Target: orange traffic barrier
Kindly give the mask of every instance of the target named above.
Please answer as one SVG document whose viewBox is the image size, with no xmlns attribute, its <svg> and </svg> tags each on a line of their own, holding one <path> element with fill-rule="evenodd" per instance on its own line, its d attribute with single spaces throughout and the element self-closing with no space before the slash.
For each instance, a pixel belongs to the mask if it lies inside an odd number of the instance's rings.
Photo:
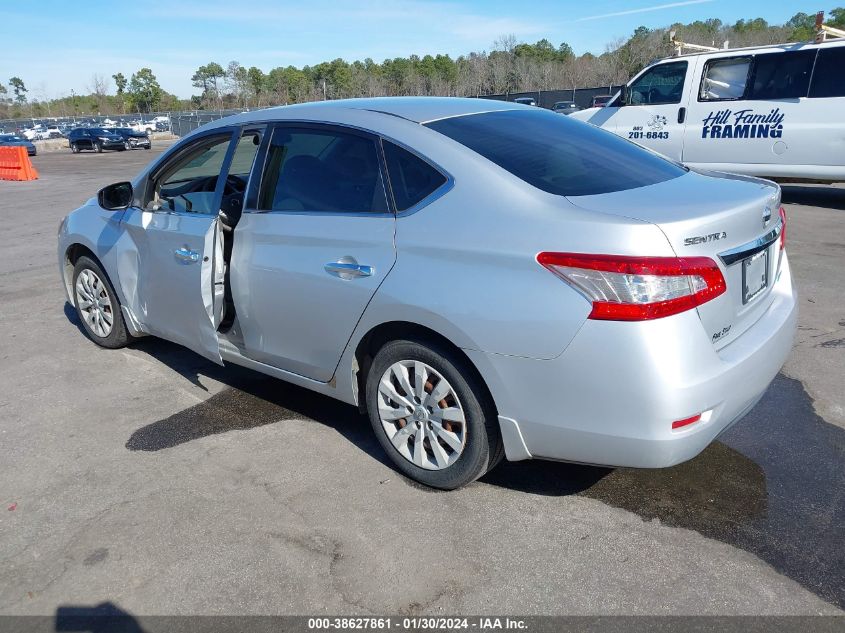
<svg viewBox="0 0 845 633">
<path fill-rule="evenodd" d="M 21 146 L 17 147 L 0 147 L 0 180 L 26 181 L 38 179 L 38 175 L 29 158 L 26 147 Z"/>
</svg>

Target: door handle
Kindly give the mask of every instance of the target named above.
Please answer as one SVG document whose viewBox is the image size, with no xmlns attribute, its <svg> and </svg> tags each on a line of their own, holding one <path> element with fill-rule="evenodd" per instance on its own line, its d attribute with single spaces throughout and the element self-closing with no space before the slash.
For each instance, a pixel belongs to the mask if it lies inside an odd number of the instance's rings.
<svg viewBox="0 0 845 633">
<path fill-rule="evenodd" d="M 345 257 L 338 261 L 325 264 L 324 269 L 327 273 L 338 277 L 342 279 L 351 279 L 372 276 L 374 272 L 374 268 L 367 265 L 360 265 L 352 257 Z"/>
<path fill-rule="evenodd" d="M 199 261 L 200 257 L 200 253 L 196 251 L 191 250 L 186 247 L 182 247 L 175 250 L 174 253 L 175 257 L 182 263 L 194 263 Z"/>
<path fill-rule="evenodd" d="M 686 109 L 685 107 L 681 107 L 678 111 L 677 122 L 680 124 L 684 123 L 685 119 Z"/>
</svg>

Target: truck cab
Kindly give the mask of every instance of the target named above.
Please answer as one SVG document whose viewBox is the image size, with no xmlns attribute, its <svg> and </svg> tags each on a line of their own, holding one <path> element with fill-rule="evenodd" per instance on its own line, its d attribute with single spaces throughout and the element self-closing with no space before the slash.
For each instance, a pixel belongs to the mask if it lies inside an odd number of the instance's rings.
<svg viewBox="0 0 845 633">
<path fill-rule="evenodd" d="M 571 114 L 573 118 L 590 122 L 692 167 L 786 180 L 830 182 L 845 181 L 845 83 L 841 79 L 841 70 L 845 65 L 845 39 L 826 42 L 789 44 L 684 55 L 663 59 L 647 67 L 636 76 L 604 108 L 592 108 Z"/>
</svg>

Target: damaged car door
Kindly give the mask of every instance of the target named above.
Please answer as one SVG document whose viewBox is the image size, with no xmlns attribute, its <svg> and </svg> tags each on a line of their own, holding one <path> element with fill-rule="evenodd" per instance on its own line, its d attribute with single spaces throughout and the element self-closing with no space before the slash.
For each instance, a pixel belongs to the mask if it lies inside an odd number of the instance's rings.
<svg viewBox="0 0 845 633">
<path fill-rule="evenodd" d="M 225 268 L 222 231 L 219 216 L 224 196 L 242 193 L 246 183 L 227 173 L 237 144 L 234 129 L 229 128 L 204 135 L 178 149 L 153 170 L 139 193 L 139 205 L 127 209 L 122 221 L 126 237 L 119 245 L 119 279 L 130 309 L 144 331 L 184 346 L 222 365 L 217 334 L 217 329 L 223 317 Z"/>
</svg>

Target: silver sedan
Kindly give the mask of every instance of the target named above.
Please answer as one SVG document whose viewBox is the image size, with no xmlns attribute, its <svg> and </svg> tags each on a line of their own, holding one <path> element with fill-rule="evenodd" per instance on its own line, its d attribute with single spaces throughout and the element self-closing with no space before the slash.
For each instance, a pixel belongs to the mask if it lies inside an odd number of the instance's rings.
<svg viewBox="0 0 845 633">
<path fill-rule="evenodd" d="M 216 361 L 240 364 L 365 409 L 383 449 L 402 473 L 428 485 L 449 490 L 475 480 L 501 461 L 540 458 L 615 466 L 667 467 L 692 458 L 756 404 L 790 352 L 798 314 L 785 245 L 785 220 L 777 185 L 758 179 L 694 172 L 597 128 L 542 109 L 488 100 L 445 98 L 387 98 L 306 104 L 245 113 L 209 124 L 181 140 L 133 181 L 111 185 L 63 220 L 58 237 L 58 260 L 64 287 L 90 338 L 113 349 L 147 334 L 167 339 Z"/>
</svg>

